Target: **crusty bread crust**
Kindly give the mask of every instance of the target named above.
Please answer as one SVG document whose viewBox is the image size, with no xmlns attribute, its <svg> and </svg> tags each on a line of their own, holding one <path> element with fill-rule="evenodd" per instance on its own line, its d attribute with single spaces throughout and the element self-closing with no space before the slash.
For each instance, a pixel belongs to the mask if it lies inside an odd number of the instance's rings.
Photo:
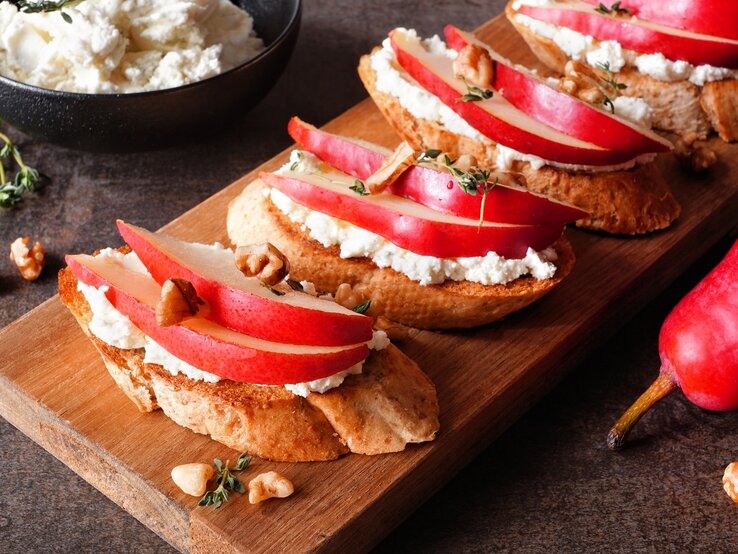
<svg viewBox="0 0 738 554">
<path fill-rule="evenodd" d="M 686 144 L 691 144 L 697 140 L 704 140 L 714 128 L 720 135 L 722 139 L 729 142 L 738 140 L 738 80 L 728 80 L 712 82 L 700 87 L 686 80 L 671 82 L 660 81 L 633 69 L 625 69 L 617 74 L 618 81 L 628 86 L 621 94 L 645 99 L 654 110 L 654 126 L 658 129 L 677 134 Z M 542 63 L 561 75 L 569 58 L 552 40 L 540 36 L 515 20 L 515 12 L 512 7 L 514 0 L 509 0 L 505 12 L 508 19 Z"/>
<path fill-rule="evenodd" d="M 631 235 L 650 232 L 668 227 L 680 214 L 680 206 L 668 189 L 658 169 L 652 164 L 638 166 L 632 170 L 592 173 L 571 172 L 547 166 L 536 171 L 528 162 L 516 162 L 512 170 L 524 176 L 524 184 L 529 189 L 575 205 L 589 212 L 590 217 L 576 222 L 577 226 L 617 234 Z M 375 74 L 371 66 L 370 56 L 363 56 L 360 62 L 359 74 L 370 95 L 389 123 L 402 138 L 418 150 L 437 148 L 450 153 L 454 157 L 463 154 L 471 154 L 482 164 L 490 167 L 496 164 L 495 147 L 453 133 L 436 122 L 416 118 L 393 97 L 377 90 Z"/>
<path fill-rule="evenodd" d="M 707 83 L 703 88 L 700 100 L 701 106 L 707 114 L 713 127 L 724 141 L 729 142 L 738 141 L 738 80 L 724 80 Z"/>
<path fill-rule="evenodd" d="M 144 349 L 125 350 L 110 346 L 89 333 L 89 323 L 92 316 L 86 299 L 77 289 L 77 279 L 66 267 L 59 272 L 59 289 L 61 300 L 69 309 L 102 356 L 108 370 L 116 383 L 141 411 L 148 412 L 161 408 L 167 416 L 183 427 L 207 435 L 231 448 L 276 461 L 319 461 L 335 459 L 346 453 L 377 454 L 402 451 L 406 444 L 433 440 L 439 427 L 437 398 L 434 385 L 415 363 L 394 346 L 372 354 L 365 364 L 363 373 L 349 376 L 342 385 L 323 394 L 311 393 L 305 399 L 277 386 L 260 386 L 226 380 L 213 383 L 192 380 L 182 375 L 173 376 L 160 365 L 143 363 Z"/>
<path fill-rule="evenodd" d="M 379 268 L 367 258 L 342 259 L 337 246 L 327 248 L 311 238 L 296 224 L 292 222 L 264 196 L 265 185 L 259 180 L 247 186 L 228 208 L 227 227 L 230 240 L 236 245 L 269 241 L 279 248 L 291 262 L 290 276 L 294 279 L 312 281 L 320 292 L 335 292 L 340 284 L 348 282 L 357 293 L 372 301 L 371 313 L 412 327 L 438 329 L 475 327 L 497 320 L 530 304 L 552 290 L 568 276 L 573 267 L 575 259 L 572 248 L 566 239 L 560 239 L 555 246 L 559 256 L 556 274 L 552 279 L 538 280 L 532 277 L 523 277 L 505 285 L 485 285 L 469 282 L 446 281 L 442 284 L 424 286 L 389 268 Z"/>
</svg>

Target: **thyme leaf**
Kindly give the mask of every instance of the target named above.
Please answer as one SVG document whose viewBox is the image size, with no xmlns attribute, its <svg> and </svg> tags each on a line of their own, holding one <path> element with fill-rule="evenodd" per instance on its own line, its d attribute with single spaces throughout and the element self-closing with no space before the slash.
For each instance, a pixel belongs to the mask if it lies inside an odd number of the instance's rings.
<svg viewBox="0 0 738 554">
<path fill-rule="evenodd" d="M 367 312 L 371 305 L 371 300 L 367 300 L 367 301 L 361 303 L 355 306 L 352 310 L 353 311 L 360 314 L 364 314 Z"/>
<path fill-rule="evenodd" d="M 264 282 L 261 282 L 262 286 L 264 287 L 272 293 L 277 296 L 284 296 L 286 293 L 276 289 Z"/>
<path fill-rule="evenodd" d="M 359 179 L 355 179 L 354 184 L 349 188 L 356 193 L 361 196 L 366 196 L 370 194 L 366 189 L 365 183 Z"/>
<path fill-rule="evenodd" d="M 491 98 L 493 95 L 493 91 L 489 89 L 485 89 L 475 86 L 469 85 L 464 77 L 460 76 L 461 80 L 463 81 L 467 91 L 467 93 L 457 99 L 457 102 L 475 102 Z"/>
<path fill-rule="evenodd" d="M 620 0 L 613 3 L 609 9 L 604 3 L 599 3 L 599 6 L 595 8 L 595 11 L 607 15 L 627 15 L 631 14 L 630 9 L 620 8 L 622 1 Z"/>
<path fill-rule="evenodd" d="M 206 492 L 204 496 L 198 501 L 198 506 L 207 506 L 214 505 L 215 510 L 220 508 L 224 502 L 228 501 L 229 497 L 229 491 L 235 491 L 242 494 L 246 492 L 243 483 L 231 472 L 239 472 L 248 468 L 253 458 L 247 452 L 243 452 L 238 458 L 234 466 L 229 468 L 230 462 L 228 461 L 224 464 L 220 459 L 216 458 L 213 462 L 217 470 L 216 479 L 217 487 L 215 490 Z"/>
<path fill-rule="evenodd" d="M 303 285 L 299 282 L 291 279 L 287 279 L 286 282 L 293 290 L 300 292 L 304 291 L 304 289 Z"/>
<path fill-rule="evenodd" d="M 70 15 L 64 11 L 64 8 L 73 7 L 80 3 L 83 0 L 43 0 L 39 1 L 21 0 L 8 0 L 18 8 L 18 10 L 24 13 L 34 13 L 59 11 L 61 16 L 65 22 L 72 23 L 72 19 Z"/>
</svg>

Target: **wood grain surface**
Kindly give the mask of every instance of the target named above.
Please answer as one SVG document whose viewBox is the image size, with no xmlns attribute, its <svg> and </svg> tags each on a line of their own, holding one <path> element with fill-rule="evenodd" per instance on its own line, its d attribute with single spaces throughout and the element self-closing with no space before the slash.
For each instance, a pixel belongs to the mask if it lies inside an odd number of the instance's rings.
<svg viewBox="0 0 738 554">
<path fill-rule="evenodd" d="M 420 332 L 402 347 L 436 382 L 441 410 L 441 432 L 434 443 L 411 447 L 402 453 L 373 457 L 351 455 L 330 463 L 282 464 L 256 460 L 244 479 L 261 471 L 276 470 L 292 479 L 298 491 L 288 500 L 253 506 L 238 495 L 222 509 L 196 508 L 196 499 L 184 495 L 169 478 L 170 468 L 180 463 L 238 456 L 215 442 L 177 426 L 161 413 L 141 414 L 114 385 L 97 354 L 57 298 L 49 300 L 0 332 L 0 414 L 178 549 L 193 552 L 364 550 L 376 543 L 551 388 L 577 360 L 600 343 L 736 225 L 738 206 L 738 164 L 735 147 L 714 141 L 722 161 L 706 179 L 686 176 L 670 158 L 659 161 L 684 209 L 681 219 L 668 231 L 640 238 L 620 238 L 574 230 L 568 232 L 579 259 L 571 277 L 548 298 L 500 323 L 469 332 L 442 333 Z M 286 151 L 166 226 L 166 231 L 181 238 L 206 242 L 227 240 L 224 223 L 227 204 L 262 170 L 272 170 L 288 158 Z M 327 129 L 392 146 L 397 140 L 368 99 L 330 123 Z M 479 35 L 514 60 L 534 66 L 530 53 L 505 21 L 498 18 L 481 27 Z"/>
</svg>

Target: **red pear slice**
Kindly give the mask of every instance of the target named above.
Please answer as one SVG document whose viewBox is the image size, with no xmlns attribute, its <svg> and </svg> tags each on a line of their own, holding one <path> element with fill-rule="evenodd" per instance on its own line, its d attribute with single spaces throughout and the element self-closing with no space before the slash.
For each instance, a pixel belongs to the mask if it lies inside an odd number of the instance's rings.
<svg viewBox="0 0 738 554">
<path fill-rule="evenodd" d="M 493 88 L 518 109 L 539 121 L 569 135 L 604 148 L 633 152 L 667 152 L 673 147 L 670 142 L 649 129 L 600 108 L 595 107 L 550 85 L 544 80 L 519 66 L 516 66 L 470 34 L 463 31 L 449 24 L 444 30 L 450 47 L 459 50 L 471 43 L 486 49 L 495 63 Z"/>
<path fill-rule="evenodd" d="M 332 166 L 359 179 L 365 179 L 379 167 L 389 151 L 377 145 L 328 133 L 293 117 L 289 122 L 288 131 L 298 145 Z M 587 212 L 568 204 L 510 185 L 498 184 L 488 193 L 485 203 L 484 220 L 490 222 L 530 225 L 563 224 L 587 217 Z M 482 195 L 473 196 L 461 190 L 455 178 L 447 172 L 424 166 L 413 166 L 404 172 L 389 189 L 393 194 L 407 198 L 438 211 L 478 220 L 481 209 Z"/>
<path fill-rule="evenodd" d="M 313 175 L 288 172 L 284 175 L 264 173 L 259 176 L 269 186 L 276 188 L 294 201 L 311 209 L 348 222 L 383 237 L 395 245 L 420 255 L 447 258 L 484 256 L 492 251 L 506 258 L 523 258 L 529 247 L 538 250 L 548 247 L 560 237 L 563 231 L 563 225 L 524 225 L 502 224 L 484 222 L 481 226 L 474 220 L 438 212 L 413 201 L 390 194 L 361 196 L 349 188 L 353 183 L 353 178 L 340 172 Z"/>
<path fill-rule="evenodd" d="M 641 20 L 604 14 L 595 11 L 592 6 L 579 1 L 569 3 L 546 6 L 521 6 L 518 12 L 537 20 L 568 28 L 602 41 L 615 40 L 625 48 L 644 54 L 652 54 L 661 53 L 670 60 L 683 60 L 695 65 L 708 65 L 738 70 L 738 40 L 716 37 L 668 27 L 659 24 Z"/>
<path fill-rule="evenodd" d="M 607 149 L 568 135 L 531 117 L 515 107 L 500 94 L 495 94 L 492 98 L 474 102 L 459 101 L 467 91 L 462 81 L 454 76 L 452 60 L 445 56 L 427 51 L 421 43 L 410 39 L 403 31 L 395 30 L 390 33 L 391 43 L 401 67 L 424 88 L 436 96 L 477 130 L 494 141 L 521 152 L 538 156 L 544 159 L 567 164 L 606 166 L 630 162 L 640 154 L 649 153 Z M 666 149 L 659 144 L 659 151 Z"/>
<path fill-rule="evenodd" d="M 204 318 L 192 318 L 177 325 L 162 327 L 157 324 L 155 311 L 162 289 L 151 276 L 131 270 L 108 258 L 76 255 L 66 257 L 67 264 L 80 282 L 96 287 L 109 287 L 105 294 L 110 303 L 145 334 L 174 356 L 196 368 L 230 380 L 260 384 L 279 385 L 303 382 L 324 378 L 349 368 L 365 359 L 369 353 L 366 343 L 340 347 L 312 346 L 267 341 L 230 330 Z"/>
<path fill-rule="evenodd" d="M 629 10 L 631 15 L 641 20 L 659 23 L 669 27 L 717 37 L 732 39 L 738 39 L 738 2 L 721 0 L 674 0 L 658 2 L 651 0 L 621 0 L 620 7 Z M 587 3 L 598 7 L 601 0 L 582 0 Z"/>
<path fill-rule="evenodd" d="M 347 309 L 338 304 L 298 292 L 288 292 L 281 296 L 275 295 L 257 279 L 244 276 L 236 267 L 232 251 L 183 241 L 118 221 L 117 225 L 122 237 L 142 261 L 156 282 L 160 284 L 171 278 L 181 278 L 191 282 L 199 295 L 210 306 L 209 319 L 236 331 L 267 340 L 287 343 L 329 346 L 353 344 L 370 340 L 372 336 L 372 319 Z"/>
</svg>

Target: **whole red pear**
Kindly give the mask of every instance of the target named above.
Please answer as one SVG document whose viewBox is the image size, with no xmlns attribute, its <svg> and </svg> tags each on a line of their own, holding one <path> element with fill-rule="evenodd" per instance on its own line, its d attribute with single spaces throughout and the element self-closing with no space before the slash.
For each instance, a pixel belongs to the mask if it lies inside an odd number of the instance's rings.
<svg viewBox="0 0 738 554">
<path fill-rule="evenodd" d="M 649 388 L 626 412 L 611 430 L 607 438 L 608 445 L 612 450 L 621 448 L 630 430 L 648 409 L 660 399 L 679 388 L 693 404 L 708 410 L 725 411 L 738 409 L 738 242 L 736 242 L 723 260 L 691 291 L 676 306 L 665 320 L 659 336 L 659 350 L 661 362 L 660 375 Z"/>
</svg>

